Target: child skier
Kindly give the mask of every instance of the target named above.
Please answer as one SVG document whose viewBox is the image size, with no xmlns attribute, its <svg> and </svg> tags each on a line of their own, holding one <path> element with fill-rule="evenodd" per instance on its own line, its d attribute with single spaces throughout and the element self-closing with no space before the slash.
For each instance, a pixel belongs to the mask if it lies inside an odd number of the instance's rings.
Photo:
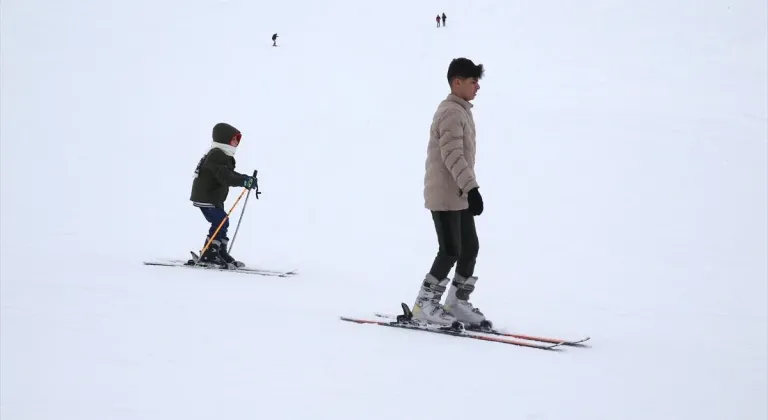
<svg viewBox="0 0 768 420">
<path fill-rule="evenodd" d="M 218 123 L 213 127 L 212 134 L 213 142 L 209 150 L 200 160 L 196 168 L 190 198 L 194 206 L 199 208 L 206 219 L 211 225 L 203 246 L 213 239 L 208 247 L 200 258 L 200 262 L 214 265 L 224 268 L 244 267 L 243 263 L 235 260 L 228 252 L 227 248 L 229 240 L 227 233 L 229 222 L 224 206 L 230 187 L 244 187 L 250 190 L 254 185 L 254 177 L 235 172 L 236 162 L 234 156 L 242 136 L 241 132 L 231 125 L 224 123 Z M 218 232 L 216 232 L 223 219 L 225 220 Z"/>
</svg>

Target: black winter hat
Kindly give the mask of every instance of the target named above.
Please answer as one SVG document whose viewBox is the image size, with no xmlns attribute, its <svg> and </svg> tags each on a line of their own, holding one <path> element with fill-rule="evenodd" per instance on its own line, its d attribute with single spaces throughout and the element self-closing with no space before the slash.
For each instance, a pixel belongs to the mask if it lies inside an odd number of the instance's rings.
<svg viewBox="0 0 768 420">
<path fill-rule="evenodd" d="M 239 141 L 241 137 L 240 131 L 231 125 L 226 123 L 222 123 L 218 123 L 213 127 L 212 134 L 213 141 L 217 143 L 228 144 L 232 138 L 236 135 Z"/>
</svg>

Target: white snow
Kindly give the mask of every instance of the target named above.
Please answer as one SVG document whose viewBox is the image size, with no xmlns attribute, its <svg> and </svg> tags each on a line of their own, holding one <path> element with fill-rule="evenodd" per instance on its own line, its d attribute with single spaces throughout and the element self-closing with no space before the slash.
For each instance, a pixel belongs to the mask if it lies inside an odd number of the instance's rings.
<svg viewBox="0 0 768 420">
<path fill-rule="evenodd" d="M 12 0 L 2 2 L 0 166 L 0 416 L 3 420 L 256 419 L 764 420 L 768 415 L 768 207 L 767 12 L 764 0 L 467 2 L 430 0 L 374 2 L 353 0 L 252 2 L 241 0 L 92 1 Z M 559 353 L 341 322 L 339 316 L 369 316 L 375 311 L 398 312 L 400 302 L 411 304 L 436 251 L 434 232 L 422 198 L 423 166 L 431 114 L 447 93 L 445 74 L 450 59 L 464 55 L 488 67 L 474 109 L 478 133 L 477 173 L 487 210 L 477 220 L 481 245 L 474 302 L 501 327 L 525 333 L 573 338 L 589 335 L 592 348 L 568 348 Z M 232 254 L 256 266 L 300 269 L 299 277 L 287 279 L 143 266 L 142 260 L 185 257 L 201 247 L 208 224 L 188 200 L 194 167 L 210 143 L 210 128 L 219 121 L 230 122 L 245 133 L 236 157 L 242 173 L 258 169 L 262 197 L 249 200 Z M 434 15 L 446 12 L 448 27 L 435 29 Z M 233 188 L 226 205 L 231 206 L 241 189 Z M 232 234 L 243 202 L 233 213 Z"/>
</svg>

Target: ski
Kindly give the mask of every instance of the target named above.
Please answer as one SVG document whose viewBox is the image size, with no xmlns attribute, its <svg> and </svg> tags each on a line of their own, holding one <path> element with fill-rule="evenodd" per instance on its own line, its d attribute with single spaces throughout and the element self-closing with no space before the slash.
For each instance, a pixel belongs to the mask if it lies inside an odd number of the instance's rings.
<svg viewBox="0 0 768 420">
<path fill-rule="evenodd" d="M 541 344 L 528 341 L 511 338 L 493 336 L 477 334 L 464 329 L 462 324 L 458 322 L 449 327 L 418 323 L 412 319 L 412 314 L 406 303 L 401 303 L 405 314 L 398 316 L 396 320 L 388 320 L 388 321 L 372 319 L 357 318 L 342 316 L 339 318 L 344 321 L 357 323 L 391 327 L 419 331 L 428 332 L 452 336 L 513 345 L 530 348 L 557 351 L 563 343 L 553 343 Z"/>
<path fill-rule="evenodd" d="M 190 264 L 191 260 L 169 259 L 159 259 L 161 260 L 147 261 L 143 261 L 143 265 L 153 266 L 176 267 L 182 267 L 192 269 L 197 269 L 237 273 L 258 275 L 265 276 L 282 277 L 282 278 L 294 276 L 298 274 L 297 270 L 282 271 L 265 269 L 248 267 L 227 268 L 223 268 L 216 266 L 201 264 L 196 265 Z"/>
<path fill-rule="evenodd" d="M 236 267 L 240 269 L 244 268 L 251 271 L 257 271 L 261 273 L 269 274 L 279 276 L 283 275 L 288 276 L 297 274 L 297 269 L 285 271 L 273 270 L 266 269 L 260 268 L 250 268 L 244 265 Z M 189 251 L 192 256 L 192 261 L 188 261 L 187 264 L 189 264 L 193 261 L 198 263 L 198 265 L 205 265 L 205 263 L 199 263 L 200 257 L 193 251 Z M 212 266 L 216 269 L 218 267 Z"/>
<path fill-rule="evenodd" d="M 584 342 L 589 340 L 591 337 L 586 337 L 576 340 L 568 340 L 549 337 L 537 336 L 515 333 L 509 333 L 502 331 L 496 329 L 476 326 L 464 326 L 465 330 L 473 332 L 481 333 L 532 341 L 540 342 L 563 345 L 563 346 L 584 347 Z M 381 313 L 375 313 L 375 316 L 379 318 L 392 320 L 398 318 L 394 315 Z"/>
</svg>

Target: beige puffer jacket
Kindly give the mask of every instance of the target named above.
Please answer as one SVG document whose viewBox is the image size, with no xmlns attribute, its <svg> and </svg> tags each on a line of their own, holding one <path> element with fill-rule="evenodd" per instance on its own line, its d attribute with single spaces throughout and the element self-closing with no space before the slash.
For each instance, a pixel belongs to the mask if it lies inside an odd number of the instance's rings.
<svg viewBox="0 0 768 420">
<path fill-rule="evenodd" d="M 424 190 L 425 208 L 434 211 L 452 211 L 468 209 L 467 191 L 479 186 L 476 180 L 474 168 L 476 151 L 475 126 L 471 110 L 474 105 L 450 93 L 439 105 L 432 122 L 425 166 Z"/>
</svg>

